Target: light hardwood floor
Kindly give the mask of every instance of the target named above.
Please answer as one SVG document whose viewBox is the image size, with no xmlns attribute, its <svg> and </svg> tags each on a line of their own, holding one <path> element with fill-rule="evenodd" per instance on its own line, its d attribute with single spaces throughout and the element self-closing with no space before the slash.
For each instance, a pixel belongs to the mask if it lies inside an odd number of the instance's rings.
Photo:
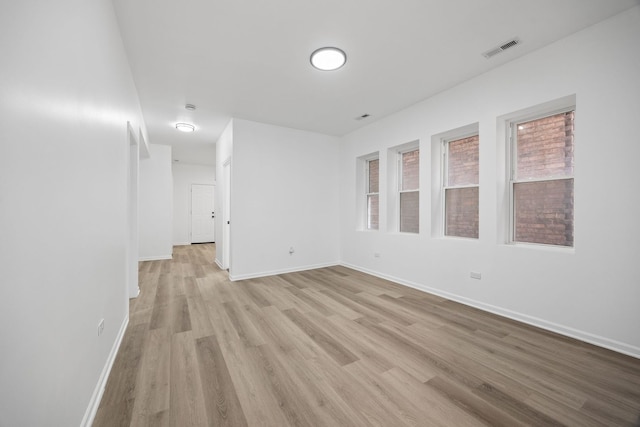
<svg viewBox="0 0 640 427">
<path fill-rule="evenodd" d="M 214 264 L 214 244 L 174 247 L 174 260 L 143 262 L 140 268 L 141 295 L 131 302 L 130 321 L 93 426 L 477 426 L 562 425 L 579 426 L 639 425 L 640 403 L 640 361 L 342 267 L 329 268 L 235 282 Z"/>
</svg>

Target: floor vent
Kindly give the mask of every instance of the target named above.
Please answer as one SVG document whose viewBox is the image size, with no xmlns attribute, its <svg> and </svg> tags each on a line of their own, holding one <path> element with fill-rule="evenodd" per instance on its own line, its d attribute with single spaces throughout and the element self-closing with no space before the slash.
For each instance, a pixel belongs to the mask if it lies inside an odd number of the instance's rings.
<svg viewBox="0 0 640 427">
<path fill-rule="evenodd" d="M 521 42 L 518 38 L 514 38 L 504 43 L 499 46 L 488 51 L 482 54 L 484 57 L 488 59 L 508 49 L 521 43 Z"/>
</svg>

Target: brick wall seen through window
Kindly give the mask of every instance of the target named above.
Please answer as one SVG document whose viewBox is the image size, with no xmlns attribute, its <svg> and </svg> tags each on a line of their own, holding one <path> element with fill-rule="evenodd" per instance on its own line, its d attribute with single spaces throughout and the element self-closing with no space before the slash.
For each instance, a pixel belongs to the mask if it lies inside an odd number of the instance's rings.
<svg viewBox="0 0 640 427">
<path fill-rule="evenodd" d="M 475 135 L 445 142 L 445 168 L 446 174 L 444 182 L 445 212 L 445 218 L 444 235 L 449 236 L 479 238 L 479 136 Z"/>
<path fill-rule="evenodd" d="M 517 242 L 538 243 L 563 246 L 573 246 L 574 240 L 574 110 L 538 119 L 514 124 L 515 155 L 513 171 L 513 240 Z"/>
<path fill-rule="evenodd" d="M 400 153 L 400 188 L 399 201 L 400 209 L 400 223 L 399 230 L 402 232 L 419 233 L 419 149 L 415 149 L 411 151 Z"/>
<path fill-rule="evenodd" d="M 374 230 L 379 230 L 379 159 L 367 160 L 367 223 L 367 229 Z"/>
</svg>

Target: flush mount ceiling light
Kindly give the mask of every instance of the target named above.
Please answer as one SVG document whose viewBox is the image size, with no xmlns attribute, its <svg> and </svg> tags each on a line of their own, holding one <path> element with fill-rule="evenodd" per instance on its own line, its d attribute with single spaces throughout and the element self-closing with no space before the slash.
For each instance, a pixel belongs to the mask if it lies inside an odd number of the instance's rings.
<svg viewBox="0 0 640 427">
<path fill-rule="evenodd" d="M 176 129 L 177 129 L 183 132 L 193 132 L 195 129 L 194 125 L 186 123 L 178 123 L 175 125 Z"/>
<path fill-rule="evenodd" d="M 340 49 L 333 47 L 324 47 L 314 51 L 311 55 L 310 60 L 312 65 L 317 69 L 324 71 L 332 71 L 341 68 L 346 62 L 346 53 Z"/>
</svg>

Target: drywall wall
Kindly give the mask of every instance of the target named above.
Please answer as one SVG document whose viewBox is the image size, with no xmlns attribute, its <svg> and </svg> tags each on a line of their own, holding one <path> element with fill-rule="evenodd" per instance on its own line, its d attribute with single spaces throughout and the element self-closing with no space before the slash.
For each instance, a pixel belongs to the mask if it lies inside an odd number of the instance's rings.
<svg viewBox="0 0 640 427">
<path fill-rule="evenodd" d="M 638 132 L 635 125 L 640 114 L 640 52 L 637 43 L 640 38 L 640 6 L 626 12 L 480 76 L 344 137 L 341 158 L 341 239 L 342 259 L 345 264 L 553 330 L 640 357 L 639 311 L 640 289 L 636 266 L 640 247 L 640 194 L 634 186 L 640 181 Z M 498 117 L 570 95 L 576 96 L 575 249 L 569 250 L 505 244 L 505 138 Z M 432 237 L 432 167 L 439 161 L 431 158 L 433 135 L 479 122 L 480 146 L 480 239 L 472 240 Z M 381 207 L 386 206 L 389 195 L 387 167 L 388 147 L 416 140 L 420 140 L 421 162 L 420 235 L 402 234 L 387 228 L 388 216 L 385 208 L 381 208 L 380 231 L 357 231 L 356 158 L 379 150 L 381 159 Z M 470 279 L 470 271 L 481 272 L 481 280 Z"/>
<path fill-rule="evenodd" d="M 149 144 L 149 158 L 140 159 L 139 190 L 139 254 L 140 260 L 170 259 L 172 255 L 172 233 L 173 227 L 172 220 L 173 206 L 172 202 L 173 194 L 173 186 L 171 152 L 171 146 Z"/>
<path fill-rule="evenodd" d="M 0 426 L 76 426 L 89 421 L 92 404 L 96 402 L 106 370 L 128 318 L 128 297 L 126 259 L 128 241 L 127 202 L 128 155 L 127 122 L 131 122 L 133 130 L 145 132 L 136 91 L 122 44 L 112 5 L 109 0 L 83 1 L 62 0 L 55 2 L 10 2 L 3 4 L 0 20 L 0 42 L 2 49 L 0 72 L 0 112 L 3 124 L 0 128 L 0 270 L 3 276 L 0 291 Z M 103 318 L 104 332 L 98 338 L 97 327 Z"/>
<path fill-rule="evenodd" d="M 173 179 L 173 245 L 187 245 L 191 243 L 190 235 L 191 231 L 191 184 L 204 184 L 215 185 L 215 167 L 211 166 L 186 164 L 174 162 L 172 167 Z"/>
<path fill-rule="evenodd" d="M 233 152 L 231 206 L 231 259 L 230 278 L 238 279 L 335 264 L 339 261 L 339 229 L 338 166 L 336 160 L 339 148 L 339 138 L 243 120 L 233 119 Z M 289 253 L 292 246 L 295 253 Z"/>
<path fill-rule="evenodd" d="M 216 149 L 215 144 L 183 144 L 185 145 L 172 146 L 172 159 L 178 161 L 180 165 L 188 164 L 193 165 L 199 165 L 215 167 L 216 161 Z"/>
</svg>

